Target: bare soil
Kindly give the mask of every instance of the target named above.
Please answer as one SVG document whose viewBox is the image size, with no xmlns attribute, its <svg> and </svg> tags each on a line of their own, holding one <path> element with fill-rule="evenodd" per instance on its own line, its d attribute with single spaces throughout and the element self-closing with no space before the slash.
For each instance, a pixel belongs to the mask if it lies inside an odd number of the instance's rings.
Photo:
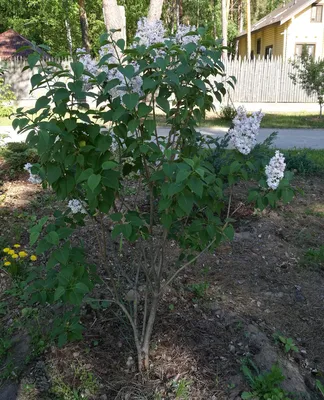
<svg viewBox="0 0 324 400">
<path fill-rule="evenodd" d="M 30 379 L 36 363 L 41 361 L 49 380 L 50 371 L 53 366 L 62 374 L 67 385 L 78 388 L 81 384 L 70 369 L 71 364 L 81 365 L 95 375 L 100 384 L 96 395 L 87 394 L 82 398 L 95 399 L 175 399 L 212 400 L 239 399 L 242 392 L 249 389 L 240 371 L 242 360 L 251 357 L 262 370 L 269 369 L 273 363 L 279 362 L 287 378 L 284 387 L 293 392 L 307 392 L 306 398 L 317 399 L 314 382 L 324 374 L 324 271 L 318 266 L 310 266 L 303 261 L 305 252 L 310 248 L 317 248 L 324 244 L 324 183 L 322 179 L 315 177 L 295 180 L 295 185 L 303 189 L 305 195 L 299 195 L 288 205 L 259 213 L 237 200 L 234 206 L 239 208 L 235 225 L 236 233 L 233 242 L 224 244 L 213 254 L 204 254 L 195 265 L 178 277 L 164 295 L 159 308 L 151 350 L 151 368 L 148 376 L 139 376 L 130 360 L 136 358 L 130 329 L 121 315 L 114 309 L 99 311 L 85 307 L 83 321 L 86 328 L 83 341 L 70 344 L 63 349 L 51 348 L 29 366 L 22 380 Z M 39 194 L 41 189 L 27 183 L 24 176 L 19 181 L 4 182 L 0 194 L 0 239 L 2 244 L 13 232 L 13 226 L 21 226 L 21 242 L 28 243 L 26 220 L 16 216 L 29 214 L 44 215 L 44 210 L 52 208 L 50 193 Z M 285 354 L 282 346 L 274 340 L 273 335 L 279 332 L 286 337 L 293 338 L 300 352 Z M 33 397 L 18 393 L 18 400 L 59 398 L 41 390 Z M 206 289 L 198 298 L 192 291 L 192 284 L 206 284 Z M 1 272 L 0 294 L 9 285 L 8 276 Z M 183 382 L 187 388 L 184 396 L 177 398 L 177 390 Z M 83 229 L 84 240 L 91 246 L 91 234 Z M 170 258 L 178 250 L 175 246 L 170 248 Z M 39 207 L 31 206 L 31 199 L 39 202 Z"/>
</svg>

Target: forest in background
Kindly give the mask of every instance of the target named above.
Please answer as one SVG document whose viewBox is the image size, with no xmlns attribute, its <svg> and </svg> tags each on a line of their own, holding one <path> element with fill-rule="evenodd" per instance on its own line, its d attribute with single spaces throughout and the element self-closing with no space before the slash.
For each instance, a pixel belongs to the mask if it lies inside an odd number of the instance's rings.
<svg viewBox="0 0 324 400">
<path fill-rule="evenodd" d="M 66 56 L 75 52 L 76 48 L 84 47 L 84 36 L 82 32 L 87 28 L 87 37 L 88 47 L 95 56 L 99 50 L 99 36 L 106 30 L 103 14 L 103 0 L 27 0 L 23 2 L 19 0 L 0 0 L 0 33 L 12 28 L 30 40 L 40 44 L 45 44 L 50 47 L 52 56 Z M 163 3 L 162 19 L 168 31 L 172 34 L 176 29 L 177 25 L 181 23 L 187 25 L 204 26 L 213 37 L 222 37 L 222 7 L 221 0 L 168 0 Z M 245 28 L 246 22 L 246 0 L 226 0 L 228 41 L 229 45 L 234 47 L 234 40 L 238 32 Z M 137 22 L 139 18 L 147 15 L 151 0 L 118 0 L 118 5 L 125 6 L 127 31 L 127 40 L 131 42 L 136 31 Z M 282 4 L 284 0 L 251 0 L 251 23 L 254 23 Z"/>
</svg>

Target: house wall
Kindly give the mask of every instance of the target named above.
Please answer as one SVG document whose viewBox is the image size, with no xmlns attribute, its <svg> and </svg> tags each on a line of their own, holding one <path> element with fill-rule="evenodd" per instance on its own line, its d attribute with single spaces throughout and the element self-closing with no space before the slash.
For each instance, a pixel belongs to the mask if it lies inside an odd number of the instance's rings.
<svg viewBox="0 0 324 400">
<path fill-rule="evenodd" d="M 255 58 L 265 58 L 266 46 L 273 46 L 273 56 L 282 56 L 284 49 L 284 37 L 285 25 L 271 25 L 259 31 L 252 33 L 251 38 L 251 49 L 253 53 Z M 239 39 L 239 55 L 243 58 L 247 56 L 247 37 L 245 36 Z M 261 39 L 261 50 L 260 55 L 257 55 L 257 43 L 258 39 Z"/>
<path fill-rule="evenodd" d="M 294 57 L 295 53 L 295 48 L 296 44 L 315 44 L 315 58 L 324 57 L 324 9 L 323 11 L 322 22 L 311 22 L 311 7 L 312 6 L 308 7 L 302 12 L 296 15 L 290 22 L 287 32 L 287 46 L 286 57 L 289 58 Z M 323 0 L 318 3 L 324 5 L 324 0 Z"/>
<path fill-rule="evenodd" d="M 273 45 L 273 56 L 281 56 L 286 59 L 294 57 L 296 44 L 315 44 L 315 57 L 324 57 L 324 8 L 323 11 L 322 23 L 311 22 L 311 5 L 298 14 L 293 18 L 282 25 L 278 24 L 271 25 L 264 28 L 259 31 L 252 33 L 251 38 L 251 49 L 253 52 L 255 57 L 257 57 L 257 40 L 261 37 L 261 58 L 265 57 L 265 50 L 267 46 Z M 238 39 L 239 43 L 238 48 L 239 56 L 243 58 L 247 57 L 247 39 L 246 35 Z M 320 0 L 318 4 L 324 5 L 324 0 Z"/>
</svg>

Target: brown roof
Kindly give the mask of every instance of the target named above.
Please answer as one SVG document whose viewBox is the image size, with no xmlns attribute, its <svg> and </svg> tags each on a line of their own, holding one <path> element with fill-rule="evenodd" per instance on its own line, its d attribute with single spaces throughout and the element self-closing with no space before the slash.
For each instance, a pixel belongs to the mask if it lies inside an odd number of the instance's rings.
<svg viewBox="0 0 324 400">
<path fill-rule="evenodd" d="M 20 52 L 17 52 L 18 49 L 24 46 L 32 46 L 32 43 L 27 39 L 22 36 L 14 30 L 10 29 L 0 34 L 0 58 L 6 59 L 19 56 L 22 57 L 26 57 L 30 54 L 34 52 L 32 49 L 27 49 Z M 39 47 L 35 49 L 40 53 L 45 53 Z"/>
<path fill-rule="evenodd" d="M 251 32 L 257 31 L 267 26 L 278 23 L 279 25 L 283 24 L 289 20 L 294 16 L 312 4 L 317 2 L 313 0 L 293 0 L 285 5 L 281 6 L 270 13 L 254 24 L 253 24 L 251 28 Z M 239 33 L 237 37 L 246 35 L 246 31 L 242 31 L 244 32 Z"/>
</svg>

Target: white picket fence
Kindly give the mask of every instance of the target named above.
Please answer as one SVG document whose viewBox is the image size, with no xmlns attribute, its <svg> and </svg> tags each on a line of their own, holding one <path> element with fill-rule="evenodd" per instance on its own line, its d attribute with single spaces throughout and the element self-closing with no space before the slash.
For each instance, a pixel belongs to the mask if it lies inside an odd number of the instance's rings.
<svg viewBox="0 0 324 400">
<path fill-rule="evenodd" d="M 237 79 L 237 83 L 234 90 L 230 89 L 229 94 L 232 101 L 239 103 L 263 103 L 267 102 L 272 103 L 313 103 L 318 101 L 315 96 L 309 97 L 298 85 L 294 85 L 292 81 L 289 77 L 289 72 L 293 71 L 292 66 L 288 61 L 284 61 L 280 58 L 269 60 L 264 59 L 258 60 L 224 60 L 226 74 L 229 76 L 234 75 Z M 5 78 L 6 82 L 10 84 L 19 102 L 33 102 L 35 98 L 43 94 L 38 92 L 30 94 L 31 87 L 30 80 L 32 73 L 30 70 L 21 71 L 27 63 L 23 58 L 19 57 L 8 61 L 4 61 L 0 59 L 0 67 L 6 68 Z M 64 62 L 68 65 L 68 59 Z"/>
<path fill-rule="evenodd" d="M 232 101 L 244 103 L 246 102 L 257 103 L 310 103 L 317 102 L 316 96 L 309 97 L 303 89 L 298 85 L 294 85 L 292 81 L 289 77 L 289 73 L 294 72 L 291 63 L 281 58 L 277 58 L 270 60 L 265 59 L 251 60 L 242 59 L 229 60 L 225 60 L 224 64 L 227 76 L 235 76 L 237 80 L 235 90 L 230 90 L 229 93 Z"/>
</svg>

